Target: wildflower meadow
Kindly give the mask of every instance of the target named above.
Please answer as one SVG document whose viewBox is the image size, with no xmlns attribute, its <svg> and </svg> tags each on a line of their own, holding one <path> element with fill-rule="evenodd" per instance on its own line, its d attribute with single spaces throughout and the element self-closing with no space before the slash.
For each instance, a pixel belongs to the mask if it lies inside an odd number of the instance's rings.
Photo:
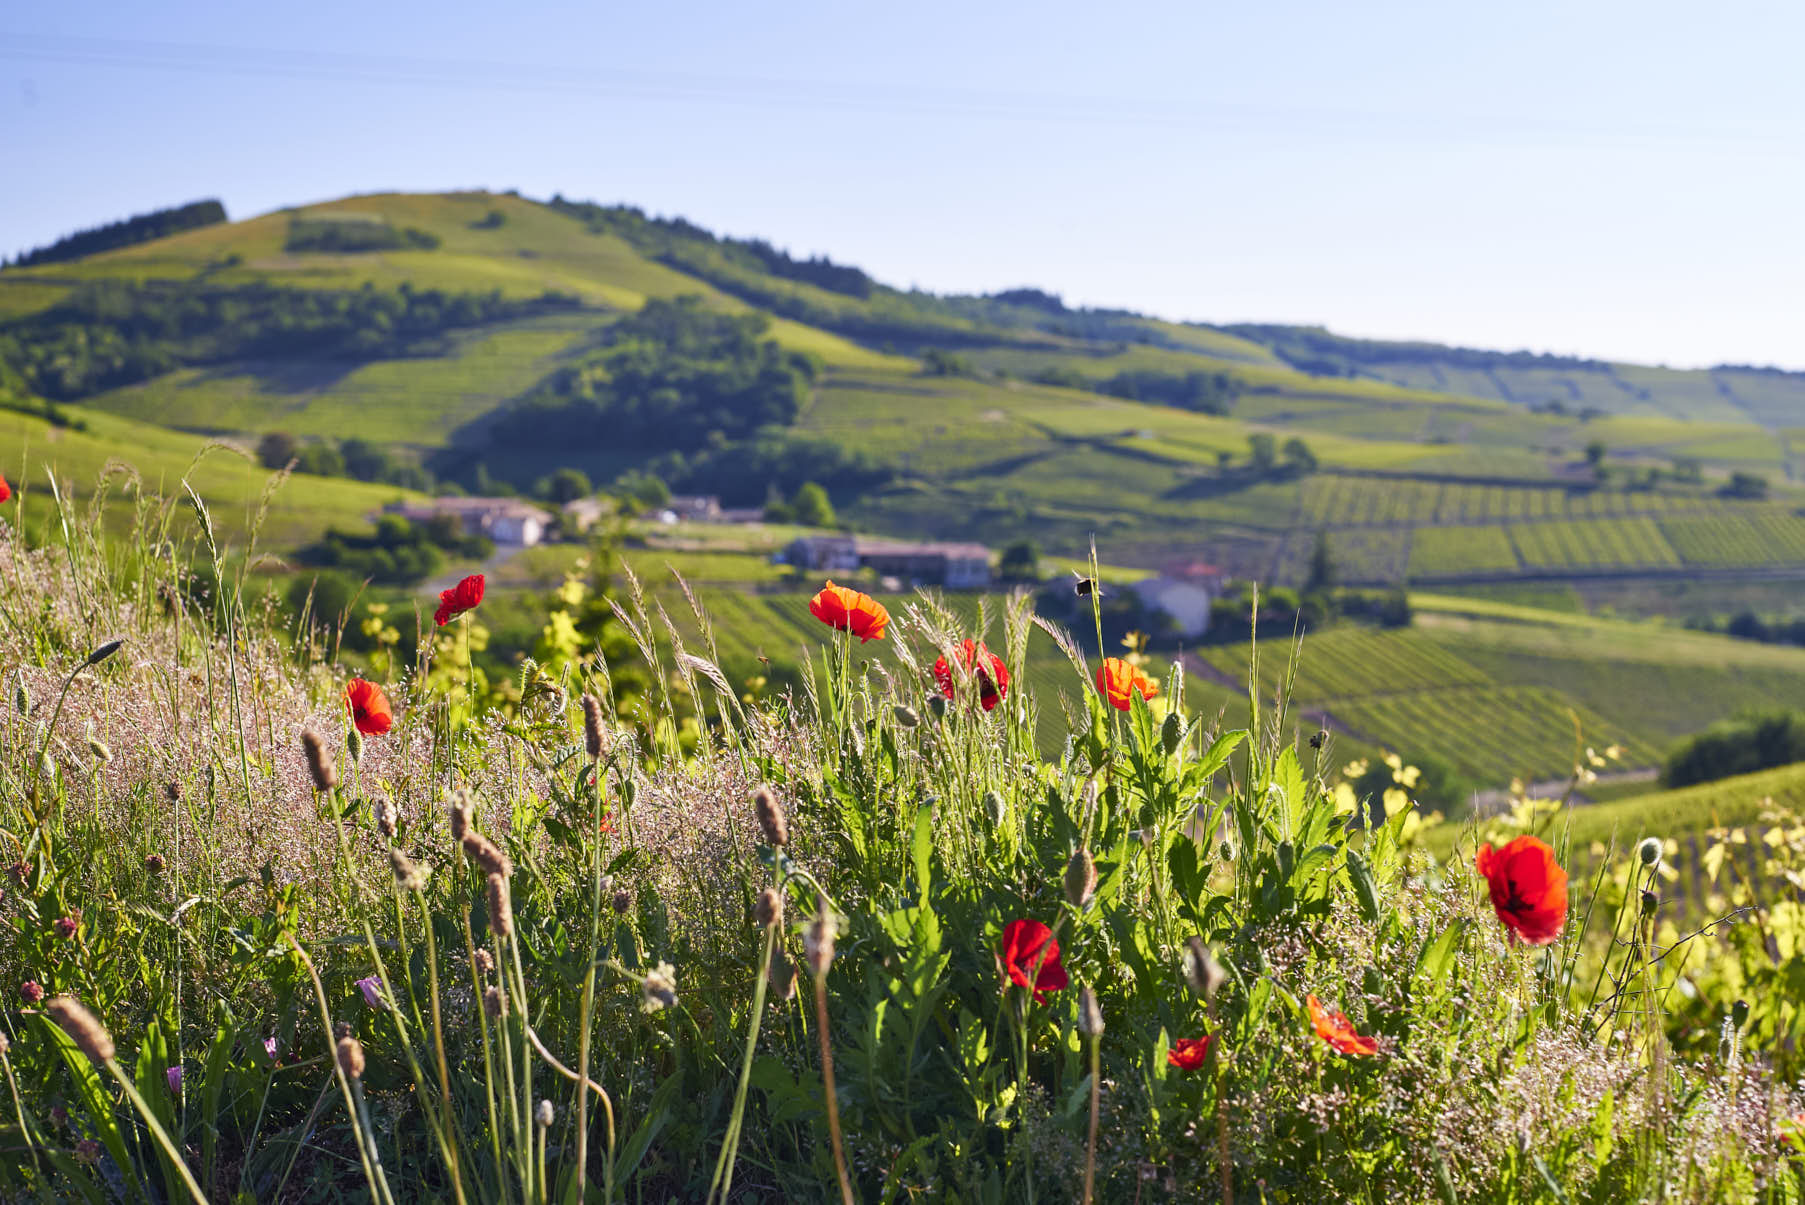
<svg viewBox="0 0 1805 1205">
<path fill-rule="evenodd" d="M 539 654 L 505 674 L 482 663 L 483 576 L 419 598 L 422 639 L 355 658 L 334 653 L 341 616 L 290 615 L 263 589 L 254 510 L 243 547 L 228 547 L 201 497 L 130 492 L 123 511 L 67 505 L 28 543 L 0 485 L 0 1073 L 0 1195 L 10 1201 L 735 1202 L 1805 1202 L 1805 1093 L 1799 1088 L 1805 826 L 1777 815 L 1754 858 L 1714 843 L 1712 910 L 1683 916 L 1667 906 L 1673 852 L 1659 833 L 1577 849 L 1562 799 L 1528 799 L 1493 820 L 1438 821 L 1413 805 L 1407 764 L 1376 797 L 1360 797 L 1328 734 L 1299 725 L 1284 692 L 1262 694 L 1259 660 L 1308 663 L 1310 643 L 1260 643 L 1244 712 L 1188 712 L 1182 660 L 1166 665 L 1036 617 L 1025 594 L 988 599 L 973 626 L 928 592 L 880 596 L 824 582 L 808 672 L 792 690 L 752 696 L 722 670 L 705 599 L 690 592 L 699 645 L 632 578 L 571 580 L 549 604 Z M 1066 652 L 1070 680 L 1037 698 L 1019 668 L 1036 631 Z M 1048 758 L 1033 736 L 1042 714 L 1059 716 L 1064 747 Z M 1438 857 L 1425 836 L 1456 829 Z"/>
</svg>

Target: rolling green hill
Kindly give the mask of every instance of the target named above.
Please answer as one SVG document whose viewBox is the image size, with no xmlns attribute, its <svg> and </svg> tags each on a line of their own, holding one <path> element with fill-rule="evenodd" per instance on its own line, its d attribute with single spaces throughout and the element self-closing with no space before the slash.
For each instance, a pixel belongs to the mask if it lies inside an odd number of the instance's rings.
<svg viewBox="0 0 1805 1205">
<path fill-rule="evenodd" d="M 1038 289 L 951 297 L 891 288 L 853 268 L 616 207 L 475 192 L 355 196 L 202 227 L 92 255 L 0 273 L 0 406 L 88 422 L 89 460 L 141 458 L 170 432 L 254 442 L 276 430 L 309 442 L 364 438 L 464 485 L 499 479 L 525 490 L 557 467 L 579 467 L 598 482 L 650 465 L 679 488 L 710 489 L 738 452 L 732 441 L 702 457 L 699 438 L 652 446 L 520 428 L 516 404 L 604 355 L 621 320 L 651 301 L 694 296 L 715 313 L 764 315 L 763 337 L 815 364 L 807 399 L 779 440 L 748 451 L 753 465 L 858 463 L 831 483 L 841 515 L 876 532 L 1037 539 L 1048 551 L 1075 554 L 1095 535 L 1126 565 L 1200 554 L 1242 575 L 1296 582 L 1318 531 L 1327 532 L 1344 580 L 1379 583 L 1805 570 L 1805 522 L 1794 511 L 1789 413 L 1805 396 L 1805 376 L 1733 368 L 1694 373 L 1576 360 L 1345 339 L 1297 327 L 1184 325 L 1123 311 L 1073 309 Z M 295 332 L 293 312 L 375 312 L 406 313 L 392 329 L 372 320 Z M 1721 497 L 1730 472 L 1763 474 L 1770 499 Z M 754 506 L 779 479 L 752 468 L 727 489 Z M 348 499 L 385 491 L 337 481 L 308 488 Z M 1583 453 L 1604 444 L 1606 477 L 1597 480 Z M 1696 464 L 1678 479 L 1662 469 L 1676 461 Z"/>
</svg>

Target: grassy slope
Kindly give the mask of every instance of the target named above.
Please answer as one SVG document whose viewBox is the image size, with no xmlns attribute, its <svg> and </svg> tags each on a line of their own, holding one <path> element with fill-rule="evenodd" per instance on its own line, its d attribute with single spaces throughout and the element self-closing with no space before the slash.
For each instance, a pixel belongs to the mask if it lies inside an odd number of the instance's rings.
<svg viewBox="0 0 1805 1205">
<path fill-rule="evenodd" d="M 51 470 L 76 498 L 90 499 L 108 465 L 130 466 L 149 492 L 179 498 L 181 479 L 187 477 L 206 501 L 221 532 L 239 535 L 246 530 L 250 513 L 262 497 L 272 475 L 251 459 L 225 450 L 209 451 L 197 468 L 194 462 L 211 441 L 103 413 L 84 415 L 90 429 L 80 432 L 52 427 L 42 419 L 0 409 L 0 474 L 31 491 L 32 515 L 41 515 L 50 498 L 45 473 Z M 348 480 L 295 476 L 271 498 L 262 539 L 265 548 L 288 548 L 309 540 L 326 526 L 360 527 L 364 516 L 407 491 Z M 110 488 L 114 497 L 120 493 L 121 480 L 115 477 Z"/>
</svg>

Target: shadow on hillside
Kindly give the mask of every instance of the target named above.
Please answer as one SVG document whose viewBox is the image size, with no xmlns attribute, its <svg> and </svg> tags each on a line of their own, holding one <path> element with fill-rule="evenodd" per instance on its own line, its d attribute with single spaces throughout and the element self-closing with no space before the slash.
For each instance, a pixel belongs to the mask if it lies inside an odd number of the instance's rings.
<svg viewBox="0 0 1805 1205">
<path fill-rule="evenodd" d="M 270 394 L 292 396 L 322 391 L 335 387 L 368 361 L 342 360 L 323 358 L 295 358 L 235 361 L 198 370 L 195 380 L 196 384 L 231 384 L 248 377 L 255 379 L 259 391 Z"/>
</svg>

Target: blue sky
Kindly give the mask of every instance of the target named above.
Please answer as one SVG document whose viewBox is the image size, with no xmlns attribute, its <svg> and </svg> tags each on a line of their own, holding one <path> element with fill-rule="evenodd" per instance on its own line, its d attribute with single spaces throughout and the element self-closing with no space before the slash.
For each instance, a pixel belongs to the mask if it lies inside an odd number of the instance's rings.
<svg viewBox="0 0 1805 1205">
<path fill-rule="evenodd" d="M 1729 361 L 1805 366 L 1805 4 L 1789 3 L 1239 4 L 698 4 L 240 3 L 74 3 L 12 7 L 0 20 L 0 247 L 16 250 L 145 208 L 219 195 L 235 217 L 357 191 L 485 186 L 632 204 L 861 265 L 888 282 L 954 292 L 1038 284 L 1081 304 L 1126 306 L 1186 320 L 1315 322 L 1345 332 L 1689 365 Z"/>
</svg>

